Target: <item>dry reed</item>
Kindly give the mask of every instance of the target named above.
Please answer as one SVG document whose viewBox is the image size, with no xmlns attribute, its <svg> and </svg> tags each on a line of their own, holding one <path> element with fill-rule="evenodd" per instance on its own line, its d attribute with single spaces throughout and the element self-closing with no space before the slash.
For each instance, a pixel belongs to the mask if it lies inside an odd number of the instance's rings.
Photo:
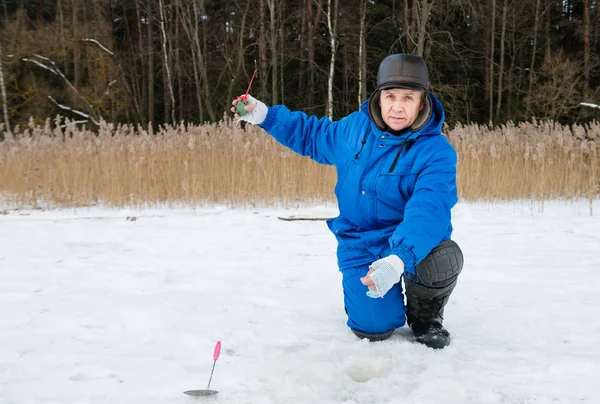
<svg viewBox="0 0 600 404">
<path fill-rule="evenodd" d="M 167 126 L 155 133 L 130 125 L 116 125 L 104 123 L 94 132 L 79 129 L 71 122 L 61 128 L 56 121 L 47 120 L 44 125 L 32 124 L 0 142 L 0 194 L 8 205 L 15 207 L 84 206 L 99 204 L 110 207 L 141 206 L 224 204 L 231 206 L 285 206 L 333 201 L 333 190 L 337 174 L 332 167 L 319 165 L 284 148 L 258 128 L 249 126 L 243 129 L 227 118 L 216 124 Z M 595 123 L 570 128 L 554 122 L 532 122 L 494 128 L 478 125 L 460 125 L 445 132 L 459 154 L 458 179 L 460 200 L 562 199 L 595 198 L 599 192 L 600 165 L 597 144 L 600 140 L 600 123 Z"/>
</svg>

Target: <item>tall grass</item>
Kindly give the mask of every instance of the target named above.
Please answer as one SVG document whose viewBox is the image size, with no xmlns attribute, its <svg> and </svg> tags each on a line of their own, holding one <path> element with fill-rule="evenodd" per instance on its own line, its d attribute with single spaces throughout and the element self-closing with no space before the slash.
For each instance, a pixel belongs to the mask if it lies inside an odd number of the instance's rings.
<svg viewBox="0 0 600 404">
<path fill-rule="evenodd" d="M 555 122 L 546 121 L 515 124 L 510 122 L 503 126 L 494 129 L 480 125 L 458 126 L 448 132 L 448 137 L 459 153 L 458 180 L 460 197 L 465 200 L 499 200 L 530 199 L 541 201 L 552 199 L 575 199 L 584 198 L 593 199 L 599 195 L 600 175 L 600 155 L 598 149 L 600 145 L 600 124 L 596 122 L 584 125 L 565 126 Z"/>
<path fill-rule="evenodd" d="M 130 206 L 226 204 L 230 206 L 287 206 L 299 203 L 332 201 L 336 174 L 332 167 L 319 165 L 284 148 L 258 128 L 249 126 L 244 129 L 227 118 L 217 124 L 168 126 L 155 133 L 130 125 L 113 125 L 105 122 L 94 132 L 78 129 L 72 123 L 62 127 L 48 119 L 43 126 L 32 124 L 0 142 L 0 194 L 10 205 L 18 207 L 103 205 L 117 207 Z M 595 122 L 590 125 L 569 127 L 553 122 L 534 122 L 515 125 L 511 123 L 495 129 L 480 125 L 460 125 L 445 132 L 459 154 L 458 177 L 459 195 L 462 200 L 556 199 L 595 198 L 599 193 L 600 164 L 597 146 L 600 141 L 600 124 Z"/>
</svg>

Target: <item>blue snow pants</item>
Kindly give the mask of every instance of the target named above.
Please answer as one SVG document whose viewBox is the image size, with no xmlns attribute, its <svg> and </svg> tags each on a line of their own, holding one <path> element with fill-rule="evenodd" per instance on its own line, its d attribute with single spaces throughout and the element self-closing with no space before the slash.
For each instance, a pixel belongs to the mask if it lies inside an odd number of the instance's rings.
<svg viewBox="0 0 600 404">
<path fill-rule="evenodd" d="M 366 293 L 369 288 L 361 283 L 360 278 L 365 276 L 369 270 L 369 265 L 364 266 L 349 268 L 342 270 L 342 283 L 344 294 L 344 303 L 346 311 L 348 317 L 347 324 L 352 330 L 367 334 L 381 334 L 386 332 L 403 326 L 406 320 L 406 308 L 402 288 L 402 282 L 397 283 L 383 298 L 369 298 Z"/>
</svg>

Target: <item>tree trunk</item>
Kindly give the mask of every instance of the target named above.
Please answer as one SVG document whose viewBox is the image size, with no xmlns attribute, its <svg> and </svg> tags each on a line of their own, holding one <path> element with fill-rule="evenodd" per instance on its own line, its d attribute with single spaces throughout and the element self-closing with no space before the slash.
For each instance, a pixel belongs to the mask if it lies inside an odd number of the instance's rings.
<svg viewBox="0 0 600 404">
<path fill-rule="evenodd" d="M 153 33 L 152 27 L 154 23 L 153 6 L 153 0 L 147 1 L 147 30 L 148 76 L 148 121 L 155 124 L 155 115 L 154 117 L 155 109 L 155 96 L 154 83 L 155 79 L 154 72 L 154 56 Z"/>
<path fill-rule="evenodd" d="M 326 114 L 329 119 L 333 119 L 333 83 L 335 71 L 335 65 L 337 49 L 337 33 L 338 11 L 338 0 L 334 0 L 333 9 L 332 8 L 331 0 L 328 0 L 327 17 L 327 24 L 330 37 L 330 63 L 328 81 L 328 85 Z"/>
<path fill-rule="evenodd" d="M 25 12 L 24 7 L 23 0 L 19 0 L 16 7 L 14 20 L 18 23 L 17 24 L 15 35 L 12 35 L 7 45 L 7 52 L 12 52 L 16 47 L 17 41 L 20 40 L 24 26 Z"/>
<path fill-rule="evenodd" d="M 259 0 L 259 34 L 258 43 L 259 55 L 259 59 L 260 95 L 259 93 L 260 98 L 265 99 L 267 92 L 267 52 L 265 28 L 265 11 L 264 0 Z"/>
<path fill-rule="evenodd" d="M 401 23 L 397 13 L 397 0 L 392 0 L 392 4 L 391 21 L 395 25 L 396 29 L 397 36 L 396 41 L 396 49 L 398 49 L 398 53 L 403 52 L 403 46 L 402 42 L 403 38 L 403 31 Z M 363 12 L 362 8 L 365 1 L 361 0 L 359 2 L 359 10 L 360 8 L 359 14 Z M 362 24 L 362 14 L 360 18 Z M 360 84 L 359 82 L 359 88 Z M 359 91 L 360 92 L 360 87 Z"/>
<path fill-rule="evenodd" d="M 592 45 L 593 52 L 600 52 L 600 49 L 598 49 L 598 44 L 600 40 L 600 2 L 599 0 L 595 0 L 594 7 L 594 22 L 595 20 L 594 27 L 594 34 L 593 47 Z"/>
<path fill-rule="evenodd" d="M 366 45 L 366 12 L 368 0 L 361 0 L 360 9 L 360 23 L 359 46 L 359 58 L 358 62 L 359 70 L 358 106 L 360 106 L 367 97 L 367 68 Z"/>
<path fill-rule="evenodd" d="M 306 0 L 307 6 L 307 24 L 308 28 L 307 31 L 308 48 L 307 46 L 308 58 L 308 64 L 309 70 L 307 100 L 308 105 L 311 109 L 314 105 L 315 79 L 315 63 L 314 44 L 313 9 L 312 4 L 313 0 Z"/>
<path fill-rule="evenodd" d="M 342 63 L 343 67 L 343 86 L 342 90 L 344 105 L 343 115 L 349 115 L 351 106 L 353 104 L 351 98 L 350 85 L 349 81 L 350 81 L 349 75 L 350 67 L 349 56 L 348 54 L 350 50 L 348 44 L 344 43 L 342 50 L 343 59 Z"/>
<path fill-rule="evenodd" d="M 532 92 L 534 77 L 535 60 L 537 51 L 537 34 L 539 19 L 539 14 L 540 0 L 536 0 L 535 15 L 534 23 L 533 40 L 533 46 L 529 74 L 529 82 L 528 87 L 527 98 L 530 99 Z"/>
<path fill-rule="evenodd" d="M 307 3 L 303 1 L 302 15 L 301 20 L 300 33 L 300 46 L 299 50 L 300 58 L 299 63 L 298 86 L 298 92 L 301 96 L 305 96 L 305 88 L 306 90 L 304 73 L 306 69 L 306 65 L 304 55 L 307 32 L 308 17 L 307 16 Z"/>
<path fill-rule="evenodd" d="M 208 76 L 208 70 L 204 58 L 205 58 L 206 44 L 206 28 L 204 25 L 203 34 L 203 43 L 200 44 L 197 34 L 196 34 L 194 38 L 196 49 L 196 55 L 198 59 L 198 64 L 200 76 L 202 83 L 201 89 L 204 91 L 203 97 L 205 98 L 205 105 L 211 121 L 216 121 L 216 117 L 211 100 L 210 82 Z M 195 24 L 197 28 L 203 15 L 205 15 L 204 0 L 200 0 L 200 10 L 198 10 L 197 0 L 193 0 Z M 196 28 L 196 33 L 200 31 Z"/>
<path fill-rule="evenodd" d="M 284 94 L 285 94 L 284 87 L 284 70 L 285 32 L 284 14 L 285 6 L 285 0 L 281 0 L 279 10 L 278 19 L 280 22 L 280 44 L 279 48 L 280 62 L 280 67 L 279 71 L 280 75 L 279 83 L 280 85 L 281 103 L 285 105 L 285 101 Z"/>
<path fill-rule="evenodd" d="M 419 14 L 419 0 L 413 0 L 412 3 L 411 13 L 409 47 L 411 54 L 416 52 L 417 43 L 416 41 L 418 36 Z"/>
<path fill-rule="evenodd" d="M 88 22 L 88 7 L 85 1 L 81 4 L 82 15 L 81 22 L 83 28 L 80 32 L 80 36 L 74 39 L 80 42 L 84 38 L 90 38 L 90 30 Z M 86 57 L 87 51 L 86 47 L 80 46 L 80 55 L 79 57 L 81 62 L 80 67 L 80 81 L 81 77 L 92 71 L 93 67 L 90 66 L 91 62 L 90 58 Z"/>
<path fill-rule="evenodd" d="M 516 43 L 516 21 L 516 14 L 515 7 L 512 7 L 511 19 L 510 50 L 510 57 L 511 61 L 508 69 L 507 84 L 508 93 L 506 103 L 507 116 L 512 118 L 513 105 L 518 103 L 519 98 L 518 91 L 520 88 L 516 83 L 515 77 L 513 72 L 515 71 L 514 67 L 518 59 L 519 49 Z M 511 100 L 511 95 L 513 96 Z"/>
<path fill-rule="evenodd" d="M 139 81 L 135 78 L 135 88 L 141 87 L 141 99 L 139 103 L 141 107 L 140 114 L 144 122 L 144 126 L 147 124 L 146 107 L 148 103 L 148 99 L 147 72 L 145 65 L 143 36 L 141 8 L 140 4 L 140 0 L 136 0 L 137 31 L 139 52 L 138 58 L 140 62 L 141 80 L 141 84 L 137 84 Z"/>
<path fill-rule="evenodd" d="M 551 18 L 552 0 L 547 0 L 546 3 L 546 11 L 545 9 L 546 15 L 546 38 L 545 57 L 544 59 L 546 63 L 549 63 L 551 58 Z"/>
<path fill-rule="evenodd" d="M 593 37 L 593 41 L 591 45 L 592 52 L 598 52 L 598 42 L 600 39 L 600 10 L 597 9 L 600 7 L 600 3 L 598 0 L 594 0 L 593 6 L 594 12 L 592 19 L 593 23 L 592 22 L 593 27 L 592 29 L 594 33 Z"/>
<path fill-rule="evenodd" d="M 198 111 L 198 123 L 202 123 L 204 121 L 202 97 L 202 85 L 199 65 L 202 61 L 198 54 L 202 50 L 199 50 L 199 44 L 198 40 L 199 30 L 195 0 L 193 0 L 193 10 L 190 10 L 190 6 L 189 3 L 185 14 L 182 15 L 182 25 L 185 32 L 190 43 L 192 65 L 195 87 L 195 92 Z"/>
<path fill-rule="evenodd" d="M 404 0 L 403 21 L 404 19 L 404 30 L 405 44 L 404 48 L 407 53 L 410 53 L 410 49 L 412 49 L 412 36 L 409 15 L 409 5 L 408 0 Z"/>
<path fill-rule="evenodd" d="M 278 56 L 277 49 L 277 28 L 275 18 L 276 7 L 275 0 L 267 0 L 268 1 L 270 20 L 270 25 L 271 69 L 271 104 L 274 105 L 278 103 L 278 90 L 277 86 L 278 78 L 277 73 L 278 75 L 277 56 Z M 281 19 L 277 22 L 281 25 Z"/>
<path fill-rule="evenodd" d="M 491 17 L 492 21 L 491 26 L 490 54 L 489 71 L 489 121 L 493 123 L 493 103 L 494 93 L 493 95 L 494 87 L 494 64 L 495 42 L 495 24 L 496 4 L 496 0 L 492 0 L 492 13 Z"/>
<path fill-rule="evenodd" d="M 498 91 L 497 97 L 496 114 L 497 118 L 500 114 L 502 104 L 503 84 L 504 65 L 505 51 L 505 41 L 507 13 L 508 9 L 507 4 L 507 0 L 504 0 L 503 5 L 502 23 L 501 30 L 500 53 L 500 61 L 498 82 L 497 93 Z"/>
<path fill-rule="evenodd" d="M 177 79 L 179 114 L 179 122 L 184 120 L 184 96 L 183 71 L 182 73 L 183 67 L 181 59 L 180 47 L 181 47 L 180 41 L 181 13 L 181 0 L 176 0 L 175 35 L 175 53 L 176 73 Z"/>
<path fill-rule="evenodd" d="M 63 70 L 66 76 L 69 77 L 69 64 L 67 61 L 67 50 L 65 38 L 65 31 L 63 9 L 62 4 L 62 0 L 57 0 L 57 11 L 59 27 L 60 42 L 62 50 L 63 56 Z M 5 8 L 6 10 L 6 1 L 3 1 Z"/>
<path fill-rule="evenodd" d="M 203 118 L 202 93 L 201 95 L 201 82 L 198 64 L 198 58 L 195 50 L 192 45 L 192 57 L 193 55 L 192 65 L 194 77 L 197 107 L 198 109 L 198 123 L 202 123 L 204 119 Z"/>
<path fill-rule="evenodd" d="M 6 89 L 4 81 L 3 66 L 3 54 L 1 40 L 0 42 L 0 92 L 2 99 L 2 107 L 5 130 L 9 134 L 11 134 L 11 128 L 8 113 L 8 107 L 7 100 Z"/>
<path fill-rule="evenodd" d="M 169 50 L 169 45 L 167 40 L 166 23 L 166 18 L 163 0 L 159 0 L 160 24 L 162 37 L 163 60 L 166 77 L 166 86 L 167 94 L 165 98 L 165 113 L 170 119 L 172 123 L 176 123 L 175 108 L 175 101 L 172 83 Z M 167 115 L 170 109 L 170 116 Z M 168 122 L 168 119 L 164 120 Z"/>
<path fill-rule="evenodd" d="M 239 77 L 242 75 L 244 63 L 244 41 L 245 35 L 244 35 L 246 23 L 248 17 L 250 2 L 242 3 L 245 4 L 245 8 L 242 12 L 242 18 L 241 23 L 239 27 L 239 35 L 237 39 L 237 46 L 235 68 L 232 72 L 233 77 Z M 234 98 L 233 92 L 234 86 L 240 83 L 235 80 L 231 80 L 228 87 L 227 100 L 230 100 Z M 236 97 L 239 93 L 235 95 Z"/>
<path fill-rule="evenodd" d="M 113 56 L 113 60 L 122 68 L 121 57 L 126 60 L 127 69 L 120 68 L 120 75 L 127 83 L 131 82 L 131 95 L 128 88 L 128 97 L 131 97 L 131 101 L 128 105 L 134 104 L 137 116 L 139 118 L 141 98 L 141 86 L 145 86 L 145 81 L 140 78 L 141 74 L 139 67 L 139 59 L 141 56 L 139 51 L 134 50 L 137 48 L 135 27 L 131 27 L 129 22 L 135 23 L 135 19 L 123 18 L 123 25 L 126 35 L 129 39 L 130 53 L 123 54 L 111 43 L 110 49 L 115 49 L 116 54 Z M 110 4 L 105 7 L 110 11 L 110 22 L 118 16 L 118 11 Z M 111 99 L 111 123 L 116 119 L 115 100 Z M 137 120 L 137 123 L 146 122 L 145 120 Z M 97 14 L 101 11 L 97 9 Z"/>
<path fill-rule="evenodd" d="M 3 6 L 4 16 L 5 24 L 8 23 L 8 16 L 7 1 L 5 0 L 2 1 Z"/>
<path fill-rule="evenodd" d="M 315 45 L 316 29 L 320 20 L 323 0 L 318 0 L 316 11 L 313 14 L 313 8 L 312 4 L 313 0 L 307 0 L 308 12 L 308 53 L 309 75 L 309 84 L 307 98 L 309 108 L 313 108 L 315 105 L 315 100 L 314 95 L 316 91 L 316 72 L 317 66 L 315 56 Z"/>
<path fill-rule="evenodd" d="M 418 26 L 418 35 L 416 53 L 417 55 L 422 57 L 424 55 L 425 43 L 427 35 L 427 26 L 429 18 L 430 11 L 432 7 L 433 3 L 428 3 L 428 0 L 421 0 L 421 5 L 418 16 L 417 20 Z"/>
<path fill-rule="evenodd" d="M 80 49 L 79 40 L 82 38 L 79 38 L 79 28 L 78 13 L 80 0 L 73 0 L 72 5 L 72 26 L 73 38 L 74 36 L 72 47 L 73 45 L 73 84 L 76 88 L 78 86 L 80 78 Z"/>
<path fill-rule="evenodd" d="M 586 97 L 588 92 L 589 87 L 590 69 L 590 62 L 589 64 L 590 56 L 590 0 L 583 0 L 583 16 L 584 22 L 583 31 L 584 39 L 583 37 L 584 53 L 584 97 Z"/>
</svg>

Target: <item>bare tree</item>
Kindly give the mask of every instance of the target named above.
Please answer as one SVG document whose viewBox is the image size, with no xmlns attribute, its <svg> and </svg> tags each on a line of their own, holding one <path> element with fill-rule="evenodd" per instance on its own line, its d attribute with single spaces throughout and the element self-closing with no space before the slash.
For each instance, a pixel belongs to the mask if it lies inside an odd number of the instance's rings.
<svg viewBox="0 0 600 404">
<path fill-rule="evenodd" d="M 493 122 L 493 104 L 494 78 L 494 65 L 495 43 L 495 24 L 496 4 L 496 0 L 492 0 L 491 29 L 490 49 L 489 72 L 489 120 Z"/>
<path fill-rule="evenodd" d="M 427 36 L 427 26 L 432 7 L 433 7 L 433 0 L 431 2 L 431 3 L 426 0 L 421 0 L 417 7 L 414 8 L 418 11 L 417 22 L 418 29 L 417 34 L 417 41 L 416 54 L 420 56 L 424 56 L 425 43 Z"/>
<path fill-rule="evenodd" d="M 265 9 L 264 0 L 259 0 L 259 36 L 258 40 L 259 58 L 259 66 L 260 88 L 260 97 L 262 98 L 266 96 L 267 92 L 266 88 L 267 82 L 267 48 L 266 44 L 265 21 Z"/>
<path fill-rule="evenodd" d="M 244 6 L 244 9 L 241 8 L 239 3 L 237 0 L 235 3 L 238 9 L 237 15 L 241 17 L 241 20 L 239 24 L 238 29 L 234 31 L 238 35 L 235 41 L 235 46 L 233 50 L 230 54 L 226 55 L 226 59 L 232 61 L 226 65 L 228 65 L 233 79 L 229 83 L 227 93 L 227 100 L 231 100 L 233 97 L 233 88 L 240 83 L 234 79 L 242 75 L 244 64 L 244 51 L 245 53 L 244 41 L 247 21 L 249 12 L 250 2 L 247 1 L 243 2 Z"/>
<path fill-rule="evenodd" d="M 184 107 L 183 88 L 183 69 L 180 50 L 181 45 L 180 45 L 181 7 L 181 0 L 176 0 L 175 7 L 176 7 L 175 28 L 175 59 L 176 69 L 177 83 L 179 99 L 179 119 L 180 121 L 184 119 L 183 114 Z"/>
<path fill-rule="evenodd" d="M 594 12 L 594 34 L 595 32 L 592 49 L 598 49 L 598 44 L 600 40 L 600 1 L 598 0 L 594 0 L 594 6 L 593 4 Z"/>
<path fill-rule="evenodd" d="M 552 41 L 551 36 L 551 18 L 552 0 L 546 0 L 545 10 L 546 18 L 545 17 L 546 24 L 545 28 L 546 32 L 546 41 L 544 63 L 550 63 L 551 55 L 551 45 Z"/>
<path fill-rule="evenodd" d="M 520 89 L 522 85 L 524 70 L 520 67 L 516 70 L 519 72 L 515 74 L 515 67 L 519 61 L 519 57 L 523 47 L 518 39 L 523 39 L 517 37 L 517 15 L 522 16 L 523 12 L 512 4 L 511 11 L 511 28 L 509 45 L 510 51 L 510 64 L 507 73 L 507 83 L 508 91 L 506 103 L 507 112 L 507 116 L 511 116 L 513 105 L 515 110 L 520 111 L 518 105 L 521 101 Z"/>
<path fill-rule="evenodd" d="M 412 33 L 412 29 L 411 22 L 409 17 L 410 9 L 409 5 L 408 0 L 403 0 L 403 19 L 404 25 L 403 23 L 404 30 L 405 44 L 404 48 L 407 53 L 410 53 L 413 47 Z"/>
<path fill-rule="evenodd" d="M 93 45 L 97 47 L 110 57 L 117 69 L 121 85 L 124 88 L 128 104 L 133 106 L 134 121 L 138 122 L 142 122 L 140 112 L 140 106 L 136 97 L 127 79 L 120 56 L 97 40 L 93 38 L 85 38 L 81 40 L 84 43 Z M 62 78 L 69 87 L 73 87 L 52 61 L 51 63 L 52 67 L 49 68 L 50 71 L 55 71 L 53 73 Z M 76 88 L 71 88 L 74 92 L 78 94 L 79 98 L 86 102 L 89 108 L 93 109 L 94 107 L 86 98 L 82 96 Z M 108 87 L 105 92 L 106 95 L 114 83 L 115 84 L 118 80 L 115 81 L 108 83 Z M 93 122 L 97 121 L 91 115 L 90 119 Z M 39 54 L 34 56 L 40 58 Z M 50 60 L 46 58 L 42 58 L 48 61 Z M 98 119 L 103 119 L 100 115 Z"/>
<path fill-rule="evenodd" d="M 66 59 L 67 52 L 67 48 L 65 38 L 65 29 L 62 2 L 61 0 L 57 0 L 57 14 L 59 26 L 59 30 L 60 40 L 62 51 Z M 65 74 L 69 75 L 68 67 L 68 63 L 64 63 L 64 68 Z M 5 4 L 6 6 L 6 2 L 2 2 Z"/>
<path fill-rule="evenodd" d="M 562 51 L 552 56 L 549 63 L 544 63 L 540 69 L 539 76 L 534 83 L 531 98 L 526 101 L 531 114 L 538 119 L 546 119 L 555 120 L 561 117 L 574 114 L 579 108 L 578 98 L 581 98 L 580 95 L 583 83 L 581 81 L 581 67 L 579 61 L 570 60 Z"/>
<path fill-rule="evenodd" d="M 285 38 L 285 24 L 284 20 L 285 0 L 281 0 L 280 6 L 278 12 L 278 18 L 280 22 L 280 44 L 279 48 L 280 60 L 280 70 L 279 68 L 280 77 L 279 84 L 280 82 L 281 103 L 284 104 L 285 102 L 284 93 L 285 95 L 284 86 L 284 74 Z"/>
<path fill-rule="evenodd" d="M 154 53 L 153 26 L 154 22 L 153 5 L 153 0 L 151 0 L 146 2 L 147 6 L 147 32 L 148 74 L 148 80 L 147 84 L 148 88 L 148 118 L 150 122 L 154 123 L 155 119 L 154 115 L 155 111 L 155 92 L 154 83 L 155 79 L 154 72 Z"/>
<path fill-rule="evenodd" d="M 199 46 L 198 41 L 199 30 L 197 17 L 195 15 L 195 7 L 192 11 L 188 8 L 182 16 L 182 25 L 191 44 L 190 49 L 192 53 L 192 64 L 195 86 L 196 99 L 198 111 L 198 118 L 199 122 L 203 122 L 203 114 L 202 91 L 200 74 L 200 70 L 198 63 L 202 63 L 202 58 L 197 56 Z M 195 16 L 191 18 L 190 13 Z"/>
<path fill-rule="evenodd" d="M 5 23 L 8 22 L 8 16 L 7 1 L 5 0 L 3 0 L 2 3 L 3 4 L 4 18 Z"/>
<path fill-rule="evenodd" d="M 203 106 L 205 106 L 211 120 L 215 121 L 216 117 L 211 100 L 211 83 L 209 79 L 206 64 L 204 58 L 204 50 L 203 43 L 200 42 L 200 26 L 201 22 L 205 16 L 205 9 L 204 0 L 191 0 L 191 5 L 192 9 L 188 9 L 182 16 L 182 25 L 190 41 L 193 63 L 192 63 L 196 85 L 196 95 L 199 112 L 199 118 L 201 123 L 203 120 Z M 205 40 L 205 35 L 203 34 L 203 40 Z"/>
<path fill-rule="evenodd" d="M 425 51 L 426 41 L 429 36 L 428 31 L 428 26 L 429 20 L 433 6 L 434 0 L 413 0 L 410 6 L 408 0 L 404 0 L 403 5 L 403 19 L 402 36 L 404 40 L 403 48 L 406 53 L 413 53 L 423 57 Z M 395 1 L 393 2 L 392 18 L 395 18 Z"/>
<path fill-rule="evenodd" d="M 584 61 L 584 95 L 587 95 L 589 89 L 590 69 L 590 0 L 583 0 L 583 18 L 584 22 L 583 29 Z"/>
<path fill-rule="evenodd" d="M 80 0 L 73 0 L 71 8 L 72 14 L 72 27 L 73 36 L 76 40 L 73 43 L 73 80 L 74 86 L 78 86 L 80 78 L 80 68 L 81 52 L 79 43 L 78 39 L 80 39 L 79 28 L 80 24 L 78 19 Z"/>
<path fill-rule="evenodd" d="M 4 122 L 7 133 L 11 134 L 11 130 L 10 123 L 8 113 L 8 106 L 7 102 L 6 89 L 4 81 L 3 64 L 3 58 L 2 45 L 0 40 L 0 88 L 2 100 L 2 105 Z"/>
<path fill-rule="evenodd" d="M 530 66 L 529 67 L 529 85 L 527 95 L 527 99 L 531 99 L 534 80 L 534 75 L 535 61 L 537 50 L 537 35 L 539 20 L 539 16 L 540 0 L 536 0 L 535 13 L 534 23 L 533 40 L 533 46 Z"/>
<path fill-rule="evenodd" d="M 309 106 L 314 106 L 314 95 L 316 91 L 316 71 L 317 67 L 315 55 L 315 47 L 316 29 L 321 18 L 323 0 L 306 0 L 308 13 L 307 17 L 308 29 L 307 36 L 308 34 L 308 49 L 309 83 L 307 97 L 307 102 Z M 317 2 L 316 10 L 313 9 L 313 1 Z"/>
<path fill-rule="evenodd" d="M 146 107 L 148 103 L 148 86 L 144 84 L 147 83 L 147 71 L 145 67 L 144 56 L 144 48 L 142 24 L 142 20 L 140 0 L 136 0 L 135 3 L 136 8 L 137 24 L 136 23 L 137 30 L 138 48 L 139 54 L 136 61 L 139 57 L 141 74 L 141 83 L 137 80 L 134 81 L 134 87 L 139 94 L 141 92 L 141 100 L 139 101 L 140 107 L 140 114 L 143 120 L 147 119 L 145 112 Z M 141 86 L 141 91 L 138 90 Z"/>
<path fill-rule="evenodd" d="M 327 25 L 330 37 L 330 61 L 328 81 L 326 114 L 331 120 L 333 117 L 333 83 L 335 71 L 335 65 L 337 49 L 338 44 L 337 39 L 338 6 L 338 0 L 334 0 L 333 9 L 332 8 L 331 0 L 327 0 Z"/>
<path fill-rule="evenodd" d="M 306 1 L 302 1 L 302 8 L 300 28 L 300 47 L 299 45 L 300 52 L 299 65 L 300 67 L 298 77 L 298 94 L 305 94 L 305 82 L 304 75 L 306 63 L 304 57 L 304 52 L 307 36 L 308 14 L 308 10 L 307 6 Z"/>
<path fill-rule="evenodd" d="M 367 93 L 367 68 L 366 45 L 366 15 L 368 0 L 360 0 L 360 22 L 359 45 L 359 58 L 358 63 L 359 67 L 358 90 L 358 105 L 360 106 L 362 102 L 366 99 Z M 395 5 L 395 0 L 393 4 Z"/>
<path fill-rule="evenodd" d="M 266 0 L 269 8 L 270 20 L 270 30 L 271 74 L 271 83 L 272 87 L 271 92 L 272 93 L 271 100 L 271 104 L 277 104 L 278 100 L 278 94 L 277 84 L 278 80 L 277 71 L 278 73 L 277 64 L 277 28 L 275 20 L 276 4 L 276 0 Z M 281 24 L 281 20 L 277 21 Z"/>
<path fill-rule="evenodd" d="M 168 91 L 168 99 L 166 105 L 166 110 L 171 109 L 171 117 L 170 115 L 171 122 L 176 123 L 175 110 L 175 100 L 172 83 L 170 63 L 169 50 L 167 38 L 166 26 L 165 22 L 166 18 L 165 13 L 163 0 L 159 0 L 160 24 L 162 36 L 162 42 L 163 56 L 164 66 L 166 74 L 166 87 Z"/>
<path fill-rule="evenodd" d="M 504 0 L 503 3 L 502 24 L 501 28 L 500 51 L 500 61 L 498 77 L 497 99 L 496 112 L 496 116 L 499 116 L 502 104 L 503 84 L 504 65 L 505 53 L 505 44 L 507 17 L 507 13 L 508 7 L 507 0 Z"/>
</svg>

